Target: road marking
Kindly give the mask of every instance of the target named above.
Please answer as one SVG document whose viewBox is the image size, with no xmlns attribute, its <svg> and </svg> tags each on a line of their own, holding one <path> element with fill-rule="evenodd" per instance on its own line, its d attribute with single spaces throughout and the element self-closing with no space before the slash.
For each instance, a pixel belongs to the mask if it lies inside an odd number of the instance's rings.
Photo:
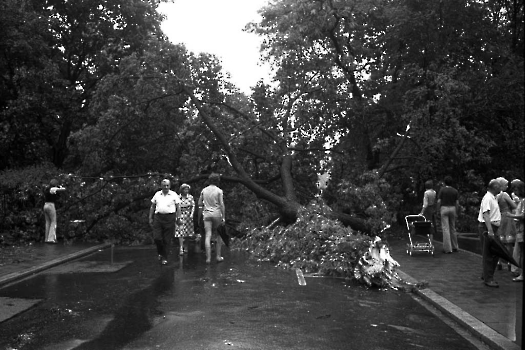
<svg viewBox="0 0 525 350">
<path fill-rule="evenodd" d="M 306 282 L 303 274 L 301 269 L 297 268 L 296 269 L 296 273 L 298 280 L 299 285 L 303 285 L 302 286 L 306 285 Z"/>
</svg>

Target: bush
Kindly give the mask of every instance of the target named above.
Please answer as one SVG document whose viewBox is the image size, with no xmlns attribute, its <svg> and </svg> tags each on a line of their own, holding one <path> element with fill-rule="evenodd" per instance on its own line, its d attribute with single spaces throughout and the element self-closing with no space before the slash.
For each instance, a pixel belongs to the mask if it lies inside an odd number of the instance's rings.
<svg viewBox="0 0 525 350">
<path fill-rule="evenodd" d="M 400 200 L 399 196 L 394 195 L 390 185 L 385 179 L 379 177 L 377 172 L 376 171 L 366 172 L 357 177 L 354 181 L 342 180 L 338 186 L 337 195 L 337 206 L 344 212 L 353 213 L 362 217 L 365 219 L 373 234 L 379 234 L 386 226 L 391 224 L 396 221 L 396 212 L 398 208 Z"/>
<path fill-rule="evenodd" d="M 44 220 L 42 209 L 44 202 L 41 196 L 42 184 L 48 182 L 57 172 L 53 165 L 46 163 L 45 164 L 19 169 L 7 170 L 0 172 L 0 187 L 2 194 L 1 216 L 0 225 L 0 245 L 4 246 L 9 245 L 22 244 L 34 241 L 38 241 L 43 236 L 44 228 Z"/>
<path fill-rule="evenodd" d="M 61 193 L 57 204 L 57 234 L 59 238 L 87 241 L 101 241 L 108 240 L 122 244 L 136 244 L 149 240 L 149 226 L 147 222 L 149 199 L 157 189 L 158 180 L 156 175 L 132 178 L 114 177 L 110 174 L 97 178 L 84 178 L 69 174 L 62 174 L 50 164 L 3 171 L 0 175 L 0 185 L 3 195 L 0 229 L 0 245 L 12 245 L 43 240 L 45 221 L 42 209 L 44 204 L 43 187 L 53 178 L 58 179 L 60 184 L 66 187 L 66 191 Z M 83 220 L 83 224 L 73 224 L 74 220 Z"/>
</svg>

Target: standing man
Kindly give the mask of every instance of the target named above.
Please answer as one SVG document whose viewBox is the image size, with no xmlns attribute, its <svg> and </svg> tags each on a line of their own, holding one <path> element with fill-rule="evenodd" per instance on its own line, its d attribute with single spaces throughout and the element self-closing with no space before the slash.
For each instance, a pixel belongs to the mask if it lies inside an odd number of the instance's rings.
<svg viewBox="0 0 525 350">
<path fill-rule="evenodd" d="M 456 230 L 456 225 L 455 227 L 459 206 L 459 194 L 457 190 L 452 187 L 452 179 L 449 175 L 444 178 L 445 187 L 441 188 L 438 195 L 437 205 L 440 210 L 443 239 L 443 252 L 447 254 L 458 251 L 458 244 Z"/>
<path fill-rule="evenodd" d="M 481 202 L 478 218 L 478 231 L 482 247 L 483 275 L 482 277 L 486 286 L 498 288 L 499 287 L 498 283 L 493 280 L 494 274 L 499 258 L 491 253 L 490 248 L 490 239 L 499 239 L 497 234 L 501 219 L 501 215 L 498 203 L 495 197 L 500 191 L 500 185 L 498 181 L 494 179 L 489 182 L 488 189 Z"/>
<path fill-rule="evenodd" d="M 170 180 L 164 179 L 161 183 L 161 190 L 155 193 L 155 194 L 151 200 L 152 204 L 150 208 L 149 218 L 149 222 L 152 227 L 154 239 L 157 249 L 159 259 L 162 265 L 167 264 L 167 259 L 169 246 L 175 227 L 175 223 L 180 221 L 180 198 L 171 188 Z"/>
<path fill-rule="evenodd" d="M 225 222 L 225 208 L 223 198 L 223 191 L 218 187 L 220 180 L 219 174 L 213 173 L 209 177 L 209 185 L 202 190 L 198 204 L 203 216 L 205 235 L 206 262 L 208 265 L 211 261 L 211 241 L 212 233 L 216 238 L 216 258 L 217 262 L 221 262 L 224 260 L 221 254 L 221 238 L 217 237 L 217 228 Z"/>
</svg>

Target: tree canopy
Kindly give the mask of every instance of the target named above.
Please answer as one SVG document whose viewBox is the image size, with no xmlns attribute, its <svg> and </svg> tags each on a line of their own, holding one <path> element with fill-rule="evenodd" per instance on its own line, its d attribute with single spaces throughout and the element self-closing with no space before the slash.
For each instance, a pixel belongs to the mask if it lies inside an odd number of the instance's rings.
<svg viewBox="0 0 525 350">
<path fill-rule="evenodd" d="M 424 0 L 315 0 L 282 0 L 270 2 L 260 10 L 261 22 L 248 24 L 246 29 L 264 38 L 260 56 L 274 67 L 272 84 L 256 83 L 250 96 L 243 95 L 229 80 L 218 59 L 210 54 L 195 55 L 182 45 L 172 45 L 159 28 L 163 17 L 156 11 L 160 1 L 148 0 L 21 1 L 1 0 L 0 57 L 0 168 L 4 179 L 12 178 L 18 169 L 53 162 L 57 173 L 70 173 L 77 177 L 110 179 L 113 186 L 125 186 L 115 178 L 124 177 L 135 193 L 112 202 L 110 190 L 92 205 L 98 213 L 92 222 L 118 215 L 125 210 L 144 210 L 144 204 L 133 206 L 151 192 L 151 174 L 165 174 L 200 187 L 209 172 L 220 172 L 231 196 L 226 196 L 238 218 L 280 216 L 285 223 L 294 220 L 300 207 L 321 195 L 334 211 L 330 215 L 360 231 L 376 233 L 399 212 L 412 210 L 427 179 L 441 180 L 445 175 L 452 175 L 465 198 L 473 198 L 491 177 L 523 178 L 524 120 L 523 1 Z M 330 173 L 329 185 L 321 191 L 317 184 L 320 174 Z M 14 183 L 6 180 L 1 183 L 7 189 Z M 140 179 L 132 187 L 130 178 Z"/>
</svg>

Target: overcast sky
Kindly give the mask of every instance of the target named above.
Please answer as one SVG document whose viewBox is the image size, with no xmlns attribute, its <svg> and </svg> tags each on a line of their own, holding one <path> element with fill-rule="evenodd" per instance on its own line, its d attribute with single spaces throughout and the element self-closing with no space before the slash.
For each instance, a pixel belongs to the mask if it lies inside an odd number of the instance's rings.
<svg viewBox="0 0 525 350">
<path fill-rule="evenodd" d="M 172 3 L 164 3 L 160 5 L 159 11 L 167 16 L 162 25 L 163 30 L 173 44 L 184 43 L 187 49 L 197 54 L 203 52 L 214 54 L 222 61 L 223 68 L 230 73 L 232 82 L 242 91 L 248 94 L 253 86 L 262 78 L 266 80 L 269 73 L 269 69 L 260 65 L 259 60 L 259 51 L 261 39 L 253 34 L 242 32 L 245 25 L 252 21 L 258 21 L 260 17 L 257 11 L 266 4 L 267 0 L 176 0 Z"/>
</svg>

